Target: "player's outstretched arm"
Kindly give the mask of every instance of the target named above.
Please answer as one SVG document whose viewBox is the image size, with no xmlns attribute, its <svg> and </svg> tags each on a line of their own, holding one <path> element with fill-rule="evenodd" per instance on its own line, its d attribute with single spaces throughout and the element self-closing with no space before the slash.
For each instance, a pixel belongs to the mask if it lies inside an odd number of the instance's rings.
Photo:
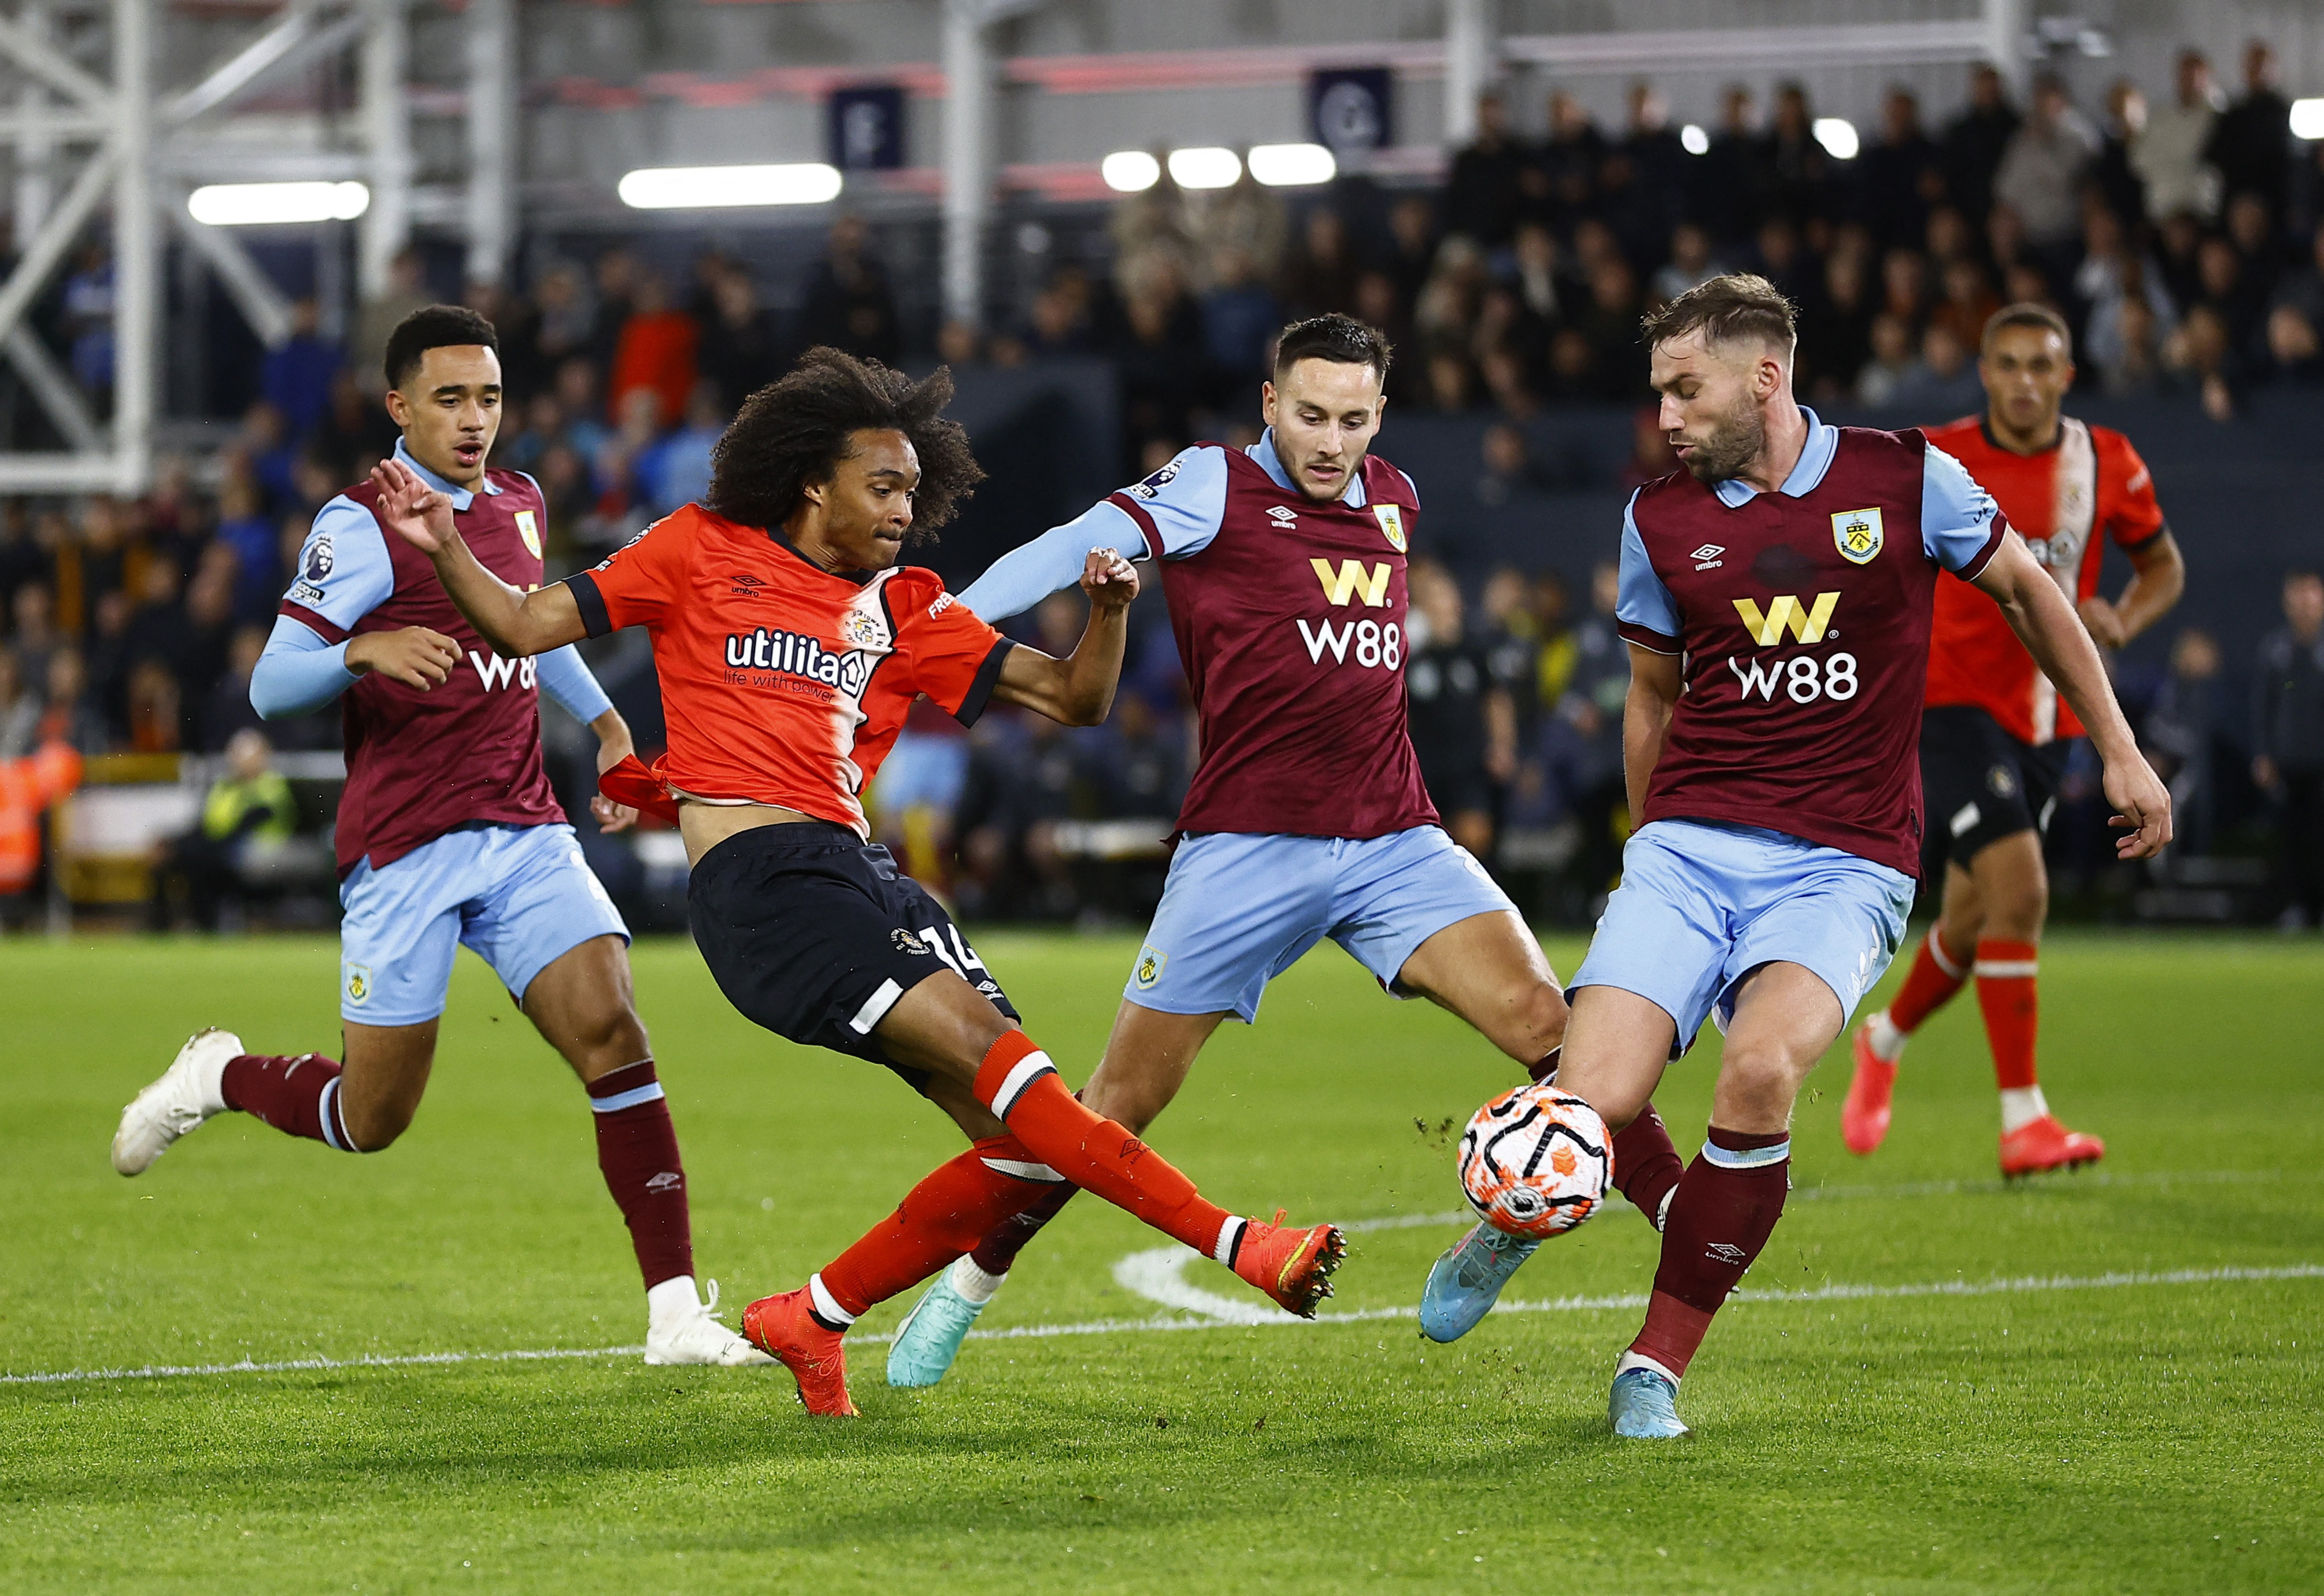
<svg viewBox="0 0 2324 1596">
<path fill-rule="evenodd" d="M 371 478 L 380 493 L 378 519 L 431 559 L 439 580 L 456 605 L 500 657 L 514 659 L 537 655 L 582 640 L 587 633 L 570 588 L 558 582 L 526 595 L 497 577 L 477 561 L 456 530 L 449 497 L 431 488 L 403 463 L 392 457 L 375 466 Z"/>
<path fill-rule="evenodd" d="M 1630 643 L 1631 682 L 1626 697 L 1624 717 L 1624 757 L 1627 793 L 1632 828 L 1642 824 L 1648 785 L 1665 745 L 1670 723 L 1682 687 L 1681 656 L 1661 653 Z"/>
<path fill-rule="evenodd" d="M 1061 660 L 1022 645 L 1009 651 L 993 690 L 994 697 L 1032 710 L 1066 725 L 1093 725 L 1102 723 L 1109 713 L 1122 667 L 1126 645 L 1127 611 L 1139 591 L 1139 578 L 1132 565 L 1113 549 L 1100 549 L 1086 554 L 1081 586 L 1091 600 L 1091 615 L 1083 637 L 1072 655 Z"/>
<path fill-rule="evenodd" d="M 2111 824 L 2126 834 L 2117 841 L 2117 855 L 2126 859 L 2152 857 L 2171 840 L 2171 806 L 2167 789 L 2144 759 L 2115 697 L 2095 642 L 2059 586 L 2013 530 L 1973 581 L 1997 602 L 2034 659 L 2082 720 L 2104 764 L 2103 789 L 2116 812 Z"/>
</svg>

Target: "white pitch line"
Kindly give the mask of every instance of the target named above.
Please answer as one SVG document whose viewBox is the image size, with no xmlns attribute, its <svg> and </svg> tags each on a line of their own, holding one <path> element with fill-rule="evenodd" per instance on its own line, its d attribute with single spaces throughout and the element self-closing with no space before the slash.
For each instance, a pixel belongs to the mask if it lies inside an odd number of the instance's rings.
<svg viewBox="0 0 2324 1596">
<path fill-rule="evenodd" d="M 1891 1285 L 1839 1284 L 1797 1291 L 1740 1291 L 1732 1301 L 1741 1305 L 1995 1295 L 2324 1278 L 2324 1264 L 2303 1264 L 2280 1267 L 2228 1267 L 2154 1272 L 2115 1272 L 2095 1276 L 2037 1276 L 1977 1281 L 1954 1280 Z M 558 1349 L 290 1361 L 105 1370 L 69 1370 L 0 1375 L 0 1385 L 51 1384 L 224 1375 L 639 1356 L 642 1346 Z M 969 1340 L 1006 1341 L 1132 1333 L 1259 1328 L 1263 1325 L 1220 1320 L 1155 1316 L 969 1332 Z M 1648 1300 L 1643 1292 L 1498 1304 L 1496 1314 L 1543 1314 L 1642 1308 Z M 1283 1316 L 1284 1324 L 1334 1324 L 1414 1319 L 1416 1308 L 1394 1307 L 1328 1314 L 1308 1322 Z M 882 1344 L 893 1342 L 892 1333 L 847 1337 L 850 1344 Z"/>
</svg>

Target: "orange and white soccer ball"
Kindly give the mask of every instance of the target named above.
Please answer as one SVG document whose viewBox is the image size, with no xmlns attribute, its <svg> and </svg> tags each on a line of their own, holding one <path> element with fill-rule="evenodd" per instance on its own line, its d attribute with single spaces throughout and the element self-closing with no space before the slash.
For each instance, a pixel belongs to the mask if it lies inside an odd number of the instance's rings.
<svg viewBox="0 0 2324 1596">
<path fill-rule="evenodd" d="M 1532 1084 L 1494 1098 L 1475 1113 L 1460 1140 L 1458 1165 L 1462 1188 L 1471 1205 L 1487 1223 L 1509 1235 L 1536 1240 L 1569 1232 L 1596 1212 L 1605 1200 L 1614 1173 L 1611 1138 L 1600 1115 L 1586 1102 L 1547 1084 Z"/>
</svg>

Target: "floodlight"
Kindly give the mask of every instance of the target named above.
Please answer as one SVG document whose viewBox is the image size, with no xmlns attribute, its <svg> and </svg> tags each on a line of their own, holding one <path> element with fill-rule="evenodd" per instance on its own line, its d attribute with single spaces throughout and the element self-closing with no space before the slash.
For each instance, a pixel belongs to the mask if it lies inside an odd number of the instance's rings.
<svg viewBox="0 0 2324 1596">
<path fill-rule="evenodd" d="M 1173 180 L 1184 189 L 1215 189 L 1231 187 L 1241 175 L 1241 161 L 1233 151 L 1222 146 L 1184 148 L 1169 152 L 1168 168 Z"/>
<path fill-rule="evenodd" d="M 1153 155 L 1142 151 L 1120 151 L 1108 155 L 1101 162 L 1101 175 L 1109 188 L 1118 192 L 1128 193 L 1140 192 L 1151 188 L 1159 180 L 1161 167 Z"/>
<path fill-rule="evenodd" d="M 1858 153 L 1860 146 L 1858 130 L 1851 122 L 1840 117 L 1821 117 L 1814 120 L 1812 130 L 1814 138 L 1832 158 L 1842 161 L 1854 160 Z"/>
<path fill-rule="evenodd" d="M 1269 187 L 1308 186 L 1329 182 L 1336 174 L 1336 161 L 1330 148 L 1314 143 L 1259 144 L 1249 150 L 1249 168 L 1256 181 Z"/>
<path fill-rule="evenodd" d="M 621 179 L 616 190 L 622 202 L 632 208 L 698 208 L 824 204 L 838 197 L 844 183 L 840 171 L 822 162 L 647 169 L 632 170 Z"/>
<path fill-rule="evenodd" d="M 367 210 L 370 196 L 367 187 L 360 181 L 285 181 L 208 185 L 195 189 L 187 199 L 189 214 L 198 222 L 217 226 L 300 224 L 358 218 Z"/>
</svg>

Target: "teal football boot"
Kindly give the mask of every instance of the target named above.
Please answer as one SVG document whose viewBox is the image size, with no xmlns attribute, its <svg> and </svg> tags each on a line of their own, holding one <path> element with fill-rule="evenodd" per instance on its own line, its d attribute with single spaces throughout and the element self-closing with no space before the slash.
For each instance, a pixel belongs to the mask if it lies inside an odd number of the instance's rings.
<svg viewBox="0 0 2324 1596">
<path fill-rule="evenodd" d="M 887 1379 L 891 1387 L 923 1389 L 938 1384 L 957 1357 L 962 1342 L 986 1305 L 970 1302 L 951 1285 L 949 1268 L 941 1273 L 899 1327 L 887 1361 Z"/>
<path fill-rule="evenodd" d="M 1616 1375 L 1609 1396 L 1609 1421 L 1617 1436 L 1637 1439 L 1674 1439 L 1691 1434 L 1675 1412 L 1676 1384 L 1659 1370 L 1635 1366 Z"/>
<path fill-rule="evenodd" d="M 1489 1312 L 1506 1282 L 1541 1244 L 1539 1241 L 1510 1236 L 1481 1222 L 1438 1259 L 1427 1277 L 1419 1313 L 1421 1333 L 1432 1342 L 1452 1342 L 1468 1333 Z"/>
</svg>

